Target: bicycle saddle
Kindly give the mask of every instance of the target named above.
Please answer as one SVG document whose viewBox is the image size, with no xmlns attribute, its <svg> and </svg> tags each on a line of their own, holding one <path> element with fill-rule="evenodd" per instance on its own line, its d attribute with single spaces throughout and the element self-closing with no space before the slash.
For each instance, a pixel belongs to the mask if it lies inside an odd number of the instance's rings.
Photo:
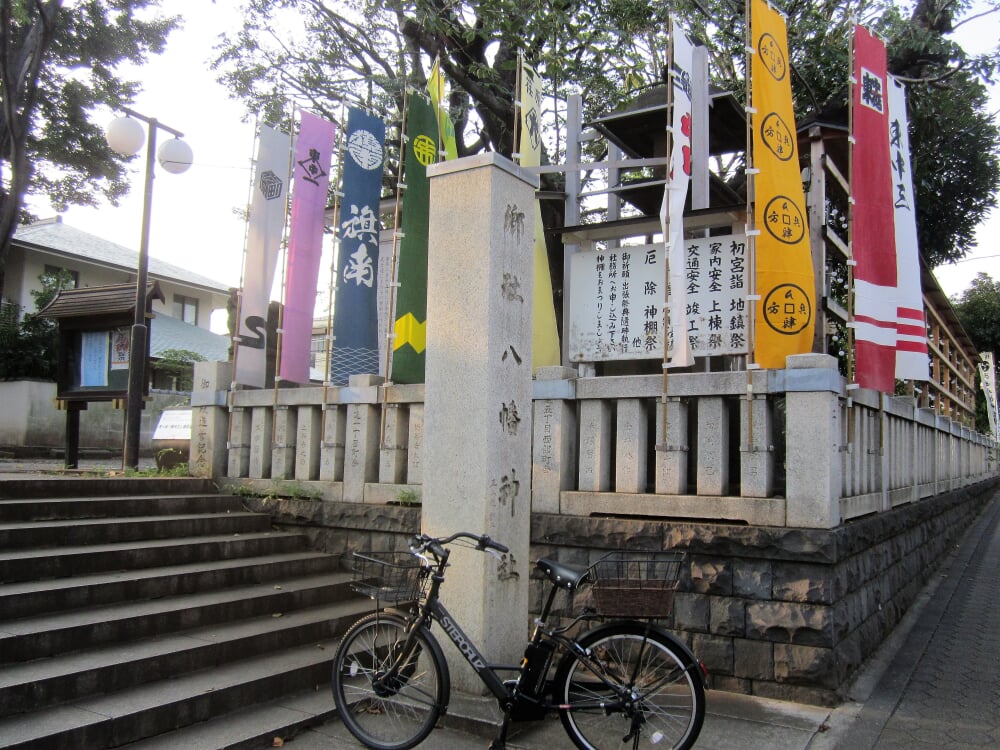
<svg viewBox="0 0 1000 750">
<path fill-rule="evenodd" d="M 542 571 L 552 583 L 558 587 L 570 590 L 578 588 L 586 578 L 590 567 L 569 564 L 547 559 L 538 559 L 535 566 Z"/>
</svg>

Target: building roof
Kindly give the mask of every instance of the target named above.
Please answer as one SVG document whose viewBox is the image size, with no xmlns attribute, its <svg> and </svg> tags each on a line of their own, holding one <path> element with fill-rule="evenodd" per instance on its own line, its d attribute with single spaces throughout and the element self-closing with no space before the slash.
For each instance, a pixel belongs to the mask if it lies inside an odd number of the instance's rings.
<svg viewBox="0 0 1000 750">
<path fill-rule="evenodd" d="M 228 361 L 229 340 L 227 336 L 214 333 L 208 330 L 189 324 L 165 314 L 157 314 L 150 324 L 150 356 L 154 358 L 160 357 L 164 351 L 174 349 L 187 350 L 202 355 L 206 361 Z"/>
<path fill-rule="evenodd" d="M 134 274 L 138 263 L 138 252 L 67 225 L 58 216 L 53 219 L 42 220 L 33 224 L 19 226 L 13 235 L 12 243 L 28 248 L 32 248 L 69 258 L 82 259 L 96 264 L 119 269 Z M 226 293 L 229 286 L 150 256 L 148 270 L 150 276 L 161 280 L 179 282 L 216 293 Z"/>
<path fill-rule="evenodd" d="M 131 313 L 135 310 L 136 296 L 136 284 L 120 284 L 76 289 L 63 289 L 38 313 L 41 317 L 54 319 L 99 316 Z M 154 298 L 164 302 L 164 296 L 157 282 L 149 282 L 147 286 L 147 306 Z"/>
</svg>

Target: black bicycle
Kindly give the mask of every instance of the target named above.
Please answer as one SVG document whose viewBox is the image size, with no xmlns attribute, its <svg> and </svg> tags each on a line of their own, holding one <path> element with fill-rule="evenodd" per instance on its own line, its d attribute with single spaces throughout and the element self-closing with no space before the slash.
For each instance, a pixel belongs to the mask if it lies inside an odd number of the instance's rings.
<svg viewBox="0 0 1000 750">
<path fill-rule="evenodd" d="M 634 617 L 662 616 L 671 605 L 682 556 L 615 554 L 589 568 L 543 559 L 535 564 L 552 585 L 520 665 L 511 667 L 490 664 L 441 603 L 439 595 L 453 542 L 500 556 L 510 550 L 486 536 L 460 532 L 442 539 L 421 535 L 412 540 L 409 552 L 388 556 L 356 555 L 356 590 L 382 602 L 411 602 L 408 608 L 374 611 L 351 626 L 343 638 L 333 662 L 332 689 L 339 715 L 351 733 L 366 746 L 378 750 L 406 750 L 425 740 L 448 707 L 451 689 L 448 665 L 430 625 L 437 621 L 499 703 L 504 716 L 490 750 L 504 750 L 510 722 L 538 720 L 557 710 L 567 734 L 582 750 L 638 749 L 641 743 L 680 750 L 691 747 L 699 735 L 705 714 L 704 667 L 684 644 L 660 626 Z M 583 584 L 591 583 L 596 605 L 560 628 L 547 625 L 558 590 L 574 592 Z M 593 621 L 609 615 L 633 618 L 610 621 L 572 638 L 568 633 L 583 621 Z M 505 681 L 497 674 L 509 670 L 517 677 Z M 551 677 L 555 653 L 563 653 Z"/>
</svg>

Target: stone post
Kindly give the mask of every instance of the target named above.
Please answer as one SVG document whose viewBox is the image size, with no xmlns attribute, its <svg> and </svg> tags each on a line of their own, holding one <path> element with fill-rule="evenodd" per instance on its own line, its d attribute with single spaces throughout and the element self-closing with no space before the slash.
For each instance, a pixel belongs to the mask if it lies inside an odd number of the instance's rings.
<svg viewBox="0 0 1000 750">
<path fill-rule="evenodd" d="M 786 397 L 786 526 L 830 529 L 840 525 L 841 466 L 840 453 L 841 426 L 840 403 L 841 380 L 835 357 L 821 354 L 788 355 L 784 372 Z"/>
<path fill-rule="evenodd" d="M 227 396 L 232 377 L 232 365 L 228 362 L 195 362 L 194 367 L 192 399 L 192 437 L 189 460 L 189 470 L 192 476 L 206 478 L 222 477 L 226 474 L 227 460 L 227 440 L 229 425 L 229 416 L 227 408 Z"/>
<path fill-rule="evenodd" d="M 250 462 L 249 477 L 255 479 L 267 479 L 271 477 L 273 425 L 274 410 L 273 406 L 255 406 L 251 410 Z M 263 392 L 270 396 L 270 392 Z"/>
<path fill-rule="evenodd" d="M 407 483 L 411 485 L 419 485 L 423 483 L 424 441 L 424 403 L 410 403 L 409 410 L 407 456 Z"/>
<path fill-rule="evenodd" d="M 575 384 L 576 372 L 573 368 L 555 367 L 544 367 L 537 370 L 534 390 L 533 421 L 532 511 L 537 512 L 556 513 L 560 512 L 560 492 L 574 488 L 577 441 L 577 430 L 575 406 Z"/>
<path fill-rule="evenodd" d="M 322 442 L 320 450 L 320 481 L 343 481 L 344 473 L 346 434 L 346 408 L 335 402 L 324 402 L 322 415 L 323 423 Z"/>
<path fill-rule="evenodd" d="M 228 447 L 228 461 L 227 476 L 231 478 L 247 477 L 249 473 L 250 457 L 250 440 L 251 418 L 250 411 L 242 407 L 233 407 L 229 415 L 230 423 Z"/>
<path fill-rule="evenodd" d="M 296 441 L 297 437 L 297 408 L 279 402 L 274 409 L 274 421 L 272 451 L 271 478 L 287 480 L 294 478 Z"/>
<path fill-rule="evenodd" d="M 606 492 L 611 490 L 611 448 L 613 439 L 611 415 L 611 403 L 603 399 L 585 399 L 580 402 L 580 450 L 578 486 L 580 491 L 591 492 Z"/>
<path fill-rule="evenodd" d="M 619 493 L 637 494 L 646 492 L 648 429 L 645 407 L 641 399 L 626 398 L 618 401 L 616 417 L 617 425 L 615 476 L 615 491 Z"/>
<path fill-rule="evenodd" d="M 385 380 L 378 375 L 363 374 L 349 376 L 349 387 L 341 390 L 341 397 L 348 403 L 347 410 L 343 500 L 349 502 L 364 502 L 365 483 L 378 481 L 380 418 L 377 389 Z"/>
<path fill-rule="evenodd" d="M 487 534 L 511 548 L 504 560 L 456 546 L 441 599 L 492 663 L 517 664 L 528 633 L 528 613 L 531 455 L 533 242 L 536 179 L 493 152 L 430 166 L 431 179 L 425 404 L 423 530 L 435 537 L 461 531 Z M 449 643 L 452 678 L 457 688 L 471 692 L 483 690 L 478 679 Z"/>
<path fill-rule="evenodd" d="M 320 438 L 322 427 L 322 412 L 320 406 L 308 405 L 301 405 L 297 407 L 295 460 L 295 479 L 299 481 L 311 481 L 319 478 L 320 456 Z"/>
<path fill-rule="evenodd" d="M 661 398 L 656 405 L 656 419 L 655 490 L 656 494 L 680 495 L 687 494 L 688 478 L 688 403 L 677 397 L 668 397 L 665 404 Z"/>
<path fill-rule="evenodd" d="M 729 461 L 728 452 L 730 421 L 726 403 L 721 397 L 705 397 L 699 398 L 697 414 L 697 461 L 696 480 L 697 494 L 701 496 L 722 496 L 728 494 L 729 482 Z"/>
<path fill-rule="evenodd" d="M 766 371 L 758 370 L 748 372 L 748 377 L 752 377 L 753 387 L 750 400 L 744 398 L 740 399 L 740 407 L 741 495 L 747 497 L 770 497 L 773 491 L 774 474 L 773 429 L 773 420 L 767 399 L 766 382 Z"/>
</svg>

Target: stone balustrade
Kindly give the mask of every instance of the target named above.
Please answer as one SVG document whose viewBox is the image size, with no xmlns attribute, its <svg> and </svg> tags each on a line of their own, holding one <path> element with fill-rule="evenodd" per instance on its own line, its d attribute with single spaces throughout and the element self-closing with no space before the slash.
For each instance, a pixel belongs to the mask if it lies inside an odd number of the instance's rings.
<svg viewBox="0 0 1000 750">
<path fill-rule="evenodd" d="M 996 444 L 991 439 L 914 404 L 914 400 L 847 388 L 832 356 L 809 354 L 790 357 L 784 370 L 580 378 L 569 368 L 543 368 L 535 375 L 532 408 L 496 417 L 531 422 L 533 439 L 532 512 L 574 516 L 608 515 L 667 518 L 809 528 L 835 528 L 843 521 L 965 487 L 996 474 Z M 423 385 L 386 385 L 376 376 L 353 376 L 348 387 L 311 387 L 226 391 L 227 363 L 197 363 L 193 404 L 195 411 L 191 461 L 193 473 L 239 483 L 298 482 L 328 500 L 364 503 L 385 503 L 420 494 L 423 483 Z M 477 425 L 457 424 L 454 430 L 474 430 Z"/>
</svg>

